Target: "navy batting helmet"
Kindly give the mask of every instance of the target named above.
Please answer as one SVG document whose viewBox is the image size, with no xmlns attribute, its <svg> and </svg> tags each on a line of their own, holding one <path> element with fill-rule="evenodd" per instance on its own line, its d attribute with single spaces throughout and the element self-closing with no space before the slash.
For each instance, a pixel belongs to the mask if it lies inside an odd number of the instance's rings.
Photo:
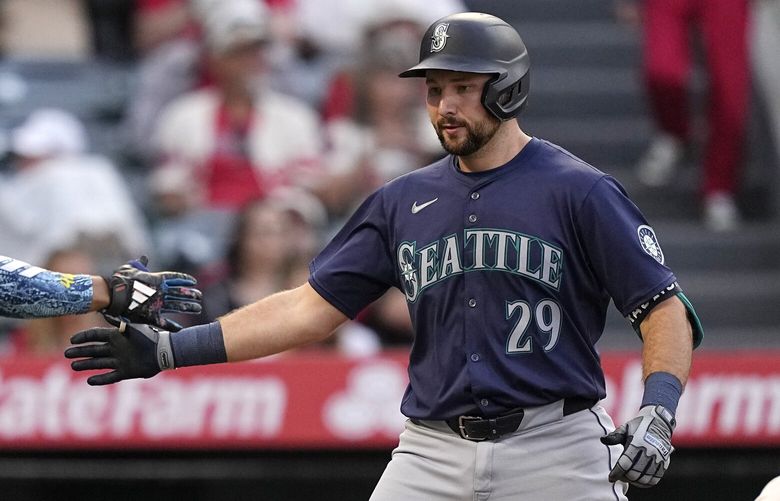
<svg viewBox="0 0 780 501">
<path fill-rule="evenodd" d="M 495 75 L 485 86 L 482 97 L 483 106 L 501 120 L 513 119 L 522 111 L 528 99 L 530 76 L 530 60 L 526 47 L 517 31 L 502 19 L 489 14 L 470 12 L 451 15 L 440 19 L 430 26 L 423 37 L 420 49 L 420 60 L 418 64 L 401 73 L 399 77 L 424 77 L 427 70 L 436 69 Z"/>
</svg>

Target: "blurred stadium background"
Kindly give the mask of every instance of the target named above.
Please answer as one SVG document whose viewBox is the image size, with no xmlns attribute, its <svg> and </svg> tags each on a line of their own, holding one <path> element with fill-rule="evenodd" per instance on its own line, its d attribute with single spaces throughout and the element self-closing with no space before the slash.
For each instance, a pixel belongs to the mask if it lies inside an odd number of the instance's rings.
<svg viewBox="0 0 780 501">
<path fill-rule="evenodd" d="M 702 418 L 702 399 L 688 405 L 702 428 L 683 436 L 663 483 L 650 491 L 631 491 L 630 499 L 751 500 L 780 469 L 780 209 L 778 145 L 774 144 L 771 110 L 780 97 L 753 86 L 741 186 L 736 198 L 744 221 L 734 232 L 713 232 L 701 223 L 696 150 L 671 184 L 660 188 L 643 186 L 633 169 L 655 133 L 640 76 L 640 31 L 616 22 L 612 0 L 472 0 L 441 2 L 440 10 L 456 6 L 496 14 L 513 23 L 523 36 L 533 60 L 531 99 L 521 123 L 530 134 L 556 142 L 619 180 L 656 228 L 667 259 L 704 322 L 706 338 L 697 354 L 704 358 L 696 390 L 718 381 L 728 387 Z M 43 343 L 50 351 L 31 349 L 38 345 L 23 338 L 44 329 L 73 329 L 73 325 L 31 325 L 5 321 L 0 328 L 5 355 L 0 358 L 0 498 L 9 500 L 100 499 L 280 499 L 366 500 L 389 457 L 398 424 L 396 391 L 379 392 L 386 400 L 371 403 L 379 429 L 359 431 L 365 408 L 334 400 L 342 386 L 361 379 L 368 393 L 403 375 L 404 350 L 410 341 L 396 303 L 391 300 L 339 336 L 338 343 L 230 372 L 205 371 L 202 377 L 223 383 L 257 376 L 264 398 L 248 411 L 237 400 L 205 411 L 210 424 L 254 419 L 241 412 L 268 413 L 275 426 L 261 421 L 262 432 L 242 441 L 242 431 L 195 428 L 166 435 L 170 423 L 189 419 L 164 403 L 198 382 L 193 375 L 139 390 L 138 406 L 163 405 L 163 412 L 131 408 L 132 432 L 116 435 L 75 425 L 93 409 L 120 421 L 123 395 L 107 393 L 104 400 L 81 397 L 82 407 L 65 406 L 55 395 L 76 395 L 73 382 L 87 386 L 65 372 L 57 354 L 62 340 Z M 210 210 L 183 221 L 152 184 L 181 189 L 181 179 L 163 174 L 160 166 L 170 160 L 134 144 L 127 127 L 153 50 L 139 47 L 137 4 L 131 0 L 3 0 L 4 43 L 0 69 L 0 144 L 4 150 L 0 190 L 12 185 L 19 156 L 13 153 L 14 130 L 42 107 L 67 111 L 83 122 L 91 151 L 116 166 L 149 235 L 147 248 L 154 267 L 173 266 L 195 273 L 216 295 L 238 264 L 229 262 L 236 214 Z M 265 12 L 274 24 L 270 85 L 308 104 L 324 122 L 338 99 L 327 93 L 342 68 L 371 48 L 362 37 L 345 53 L 325 43 L 334 35 L 307 36 L 304 20 L 295 17 L 295 0 L 268 0 Z M 313 197 L 309 205 L 292 204 L 291 198 L 263 193 L 315 229 L 313 247 L 321 244 L 365 191 L 346 195 L 325 189 L 364 178 L 365 170 L 341 172 L 327 146 L 321 154 L 338 174 L 318 186 L 298 185 Z M 600 345 L 612 377 L 623 378 L 641 346 L 624 319 L 613 309 Z M 135 250 L 117 238 L 90 259 L 97 273 L 131 256 Z M 299 262 L 285 263 L 292 271 L 270 284 L 243 284 L 258 295 L 300 280 Z M 33 198 L 15 207 L 0 207 L 0 228 L 47 201 Z M 691 94 L 700 117 L 708 85 L 705 73 L 696 67 Z M 368 71 L 393 69 L 391 58 L 405 46 L 384 40 L 387 65 L 367 65 Z M 393 12 L 393 0 L 363 0 L 361 11 Z M 146 12 L 148 26 L 180 11 L 152 8 L 158 1 Z M 368 166 L 373 181 L 392 176 L 397 166 Z M 417 145 L 403 159 L 435 157 L 436 151 Z M 381 136 L 380 123 L 358 117 L 354 120 Z M 16 248 L 4 232 L 0 253 L 12 255 Z M 375 144 L 366 147 L 369 156 L 388 152 Z M 191 2 L 206 10 L 220 7 L 207 1 Z M 271 216 L 257 216 L 269 227 L 280 222 Z M 622 380 L 621 404 L 632 381 Z M 288 386 L 275 401 L 276 384 Z M 89 200 L 92 194 L 74 192 L 72 196 Z M 740 403 L 730 408 L 726 396 Z M 338 144 L 330 135 L 322 143 Z M 67 427 L 52 420 L 69 419 Z"/>
</svg>

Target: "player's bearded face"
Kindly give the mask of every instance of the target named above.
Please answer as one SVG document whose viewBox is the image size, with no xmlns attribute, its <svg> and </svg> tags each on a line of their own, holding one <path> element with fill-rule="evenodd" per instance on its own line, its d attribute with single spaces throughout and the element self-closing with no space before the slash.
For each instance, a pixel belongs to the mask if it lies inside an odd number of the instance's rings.
<svg viewBox="0 0 780 501">
<path fill-rule="evenodd" d="M 501 122 L 497 118 L 488 115 L 485 119 L 470 123 L 455 117 L 442 117 L 436 122 L 434 127 L 442 147 L 450 154 L 461 156 L 467 156 L 472 154 L 479 150 L 492 139 L 500 126 Z M 444 129 L 452 126 L 461 127 L 464 133 L 456 135 L 445 134 Z"/>
</svg>

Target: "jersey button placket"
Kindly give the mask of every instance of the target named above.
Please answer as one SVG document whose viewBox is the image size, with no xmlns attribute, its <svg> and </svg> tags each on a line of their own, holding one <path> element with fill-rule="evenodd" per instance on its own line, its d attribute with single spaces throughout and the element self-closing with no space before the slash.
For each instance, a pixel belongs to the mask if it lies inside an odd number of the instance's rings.
<svg viewBox="0 0 780 501">
<path fill-rule="evenodd" d="M 467 219 L 469 223 L 473 224 L 477 222 L 478 221 L 478 217 L 475 212 L 474 214 L 473 212 L 468 215 Z M 477 191 L 475 191 L 470 193 L 469 198 L 473 201 L 477 201 L 480 197 L 480 193 Z"/>
<path fill-rule="evenodd" d="M 464 291 L 468 313 L 466 323 L 466 347 L 471 367 L 468 371 L 473 382 L 476 386 L 480 386 L 484 377 L 480 353 L 484 347 L 481 344 L 481 336 L 476 335 L 480 330 L 480 316 L 477 297 L 471 295 L 477 294 L 479 289 L 472 289 L 480 280 L 467 274 L 464 278 Z M 481 196 L 477 190 L 468 194 L 465 217 L 467 227 L 478 222 L 479 218 L 476 212 L 477 208 L 476 202 Z M 488 399 L 480 397 L 477 392 L 473 397 L 481 408 L 486 409 L 491 405 Z"/>
</svg>

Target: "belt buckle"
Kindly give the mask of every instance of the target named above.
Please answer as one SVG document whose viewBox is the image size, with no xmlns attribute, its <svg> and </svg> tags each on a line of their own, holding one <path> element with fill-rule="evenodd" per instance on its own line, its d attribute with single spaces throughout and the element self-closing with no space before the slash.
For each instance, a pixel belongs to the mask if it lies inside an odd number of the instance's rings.
<svg viewBox="0 0 780 501">
<path fill-rule="evenodd" d="M 466 430 L 465 423 L 471 421 L 478 421 L 483 419 L 479 417 L 462 415 L 458 417 L 458 427 L 462 438 L 473 441 L 483 441 L 487 439 L 487 437 L 478 438 L 469 436 Z"/>
</svg>

